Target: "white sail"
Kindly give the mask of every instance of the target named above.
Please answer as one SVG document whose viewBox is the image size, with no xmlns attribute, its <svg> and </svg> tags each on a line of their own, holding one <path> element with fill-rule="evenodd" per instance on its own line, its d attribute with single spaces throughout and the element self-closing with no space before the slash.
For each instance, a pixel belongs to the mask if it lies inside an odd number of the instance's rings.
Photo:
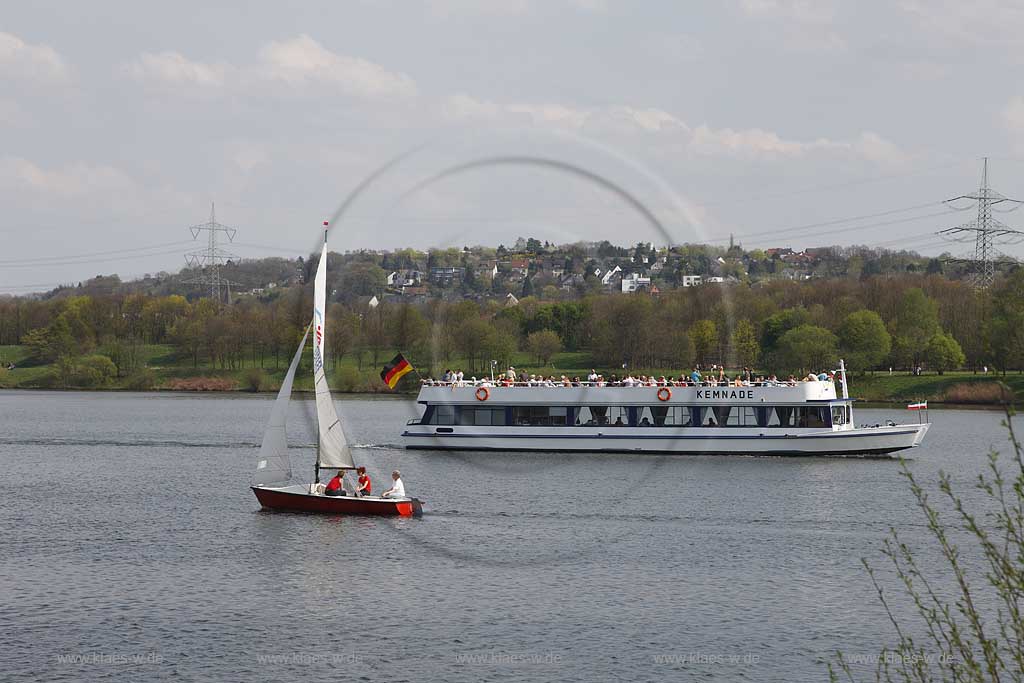
<svg viewBox="0 0 1024 683">
<path fill-rule="evenodd" d="M 314 379 L 317 415 L 319 430 L 319 453 L 318 466 L 328 468 L 354 468 L 354 462 L 341 426 L 327 382 L 324 369 L 326 320 L 326 270 L 328 249 L 327 251 L 326 236 L 314 281 L 314 315 L 313 319 L 314 337 Z"/>
<path fill-rule="evenodd" d="M 286 421 L 294 377 L 301 358 L 310 328 L 308 326 L 283 381 L 272 409 L 271 415 L 264 433 L 253 483 L 258 485 L 289 481 L 292 475 L 286 435 Z"/>
</svg>

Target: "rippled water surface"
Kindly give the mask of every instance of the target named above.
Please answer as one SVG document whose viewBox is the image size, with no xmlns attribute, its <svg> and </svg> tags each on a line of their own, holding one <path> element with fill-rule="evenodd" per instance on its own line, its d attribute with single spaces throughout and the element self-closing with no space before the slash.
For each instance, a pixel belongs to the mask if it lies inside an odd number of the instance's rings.
<svg viewBox="0 0 1024 683">
<path fill-rule="evenodd" d="M 889 460 L 418 452 L 401 450 L 399 433 L 416 406 L 404 400 L 338 400 L 339 411 L 359 462 L 367 464 L 379 491 L 392 467 L 402 468 L 408 491 L 424 500 L 426 515 L 413 521 L 262 512 L 247 485 L 271 398 L 159 394 L 0 392 L 0 618 L 0 677 L 16 680 L 284 680 L 499 681 L 708 680 L 794 681 L 827 680 L 825 663 L 837 647 L 854 654 L 875 654 L 893 635 L 859 559 L 874 558 L 889 525 L 897 525 L 912 543 L 925 537 L 897 463 Z M 997 412 L 932 411 L 933 429 L 913 455 L 912 470 L 928 481 L 944 468 L 965 491 L 983 466 L 988 447 L 1006 443 Z M 289 423 L 296 472 L 308 480 L 312 467 L 312 404 L 296 400 Z M 861 409 L 857 421 L 916 420 L 916 413 Z"/>
</svg>

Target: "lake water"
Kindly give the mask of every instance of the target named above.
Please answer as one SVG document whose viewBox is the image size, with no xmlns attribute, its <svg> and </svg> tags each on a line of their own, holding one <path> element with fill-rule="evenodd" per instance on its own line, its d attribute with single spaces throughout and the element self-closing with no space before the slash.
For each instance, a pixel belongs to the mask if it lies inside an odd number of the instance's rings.
<svg viewBox="0 0 1024 683">
<path fill-rule="evenodd" d="M 926 532 L 896 462 L 890 460 L 475 453 L 404 451 L 398 435 L 416 406 L 404 400 L 338 400 L 344 427 L 380 491 L 392 467 L 401 467 L 408 491 L 426 501 L 423 519 L 342 518 L 262 511 L 247 486 L 271 397 L 103 393 L 0 392 L 0 620 L 0 671 L 4 680 L 285 680 L 500 681 L 708 680 L 793 681 L 827 680 L 825 664 L 837 648 L 854 655 L 873 655 L 894 636 L 859 559 L 885 566 L 877 551 L 890 524 L 916 544 Z M 966 493 L 990 446 L 1006 443 L 998 412 L 932 411 L 933 426 L 911 467 L 924 480 L 933 481 L 942 467 Z M 294 401 L 289 428 L 294 446 L 312 443 L 312 403 Z M 858 421 L 916 420 L 916 414 L 895 410 L 859 410 Z M 313 452 L 293 450 L 297 473 L 309 478 Z"/>
</svg>

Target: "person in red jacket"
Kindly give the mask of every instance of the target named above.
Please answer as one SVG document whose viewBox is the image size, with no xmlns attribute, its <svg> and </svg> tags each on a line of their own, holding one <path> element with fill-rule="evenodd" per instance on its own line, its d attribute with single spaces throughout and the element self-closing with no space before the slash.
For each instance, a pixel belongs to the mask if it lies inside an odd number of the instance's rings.
<svg viewBox="0 0 1024 683">
<path fill-rule="evenodd" d="M 344 488 L 343 482 L 344 470 L 338 470 L 335 476 L 330 480 L 325 489 L 325 495 L 337 497 L 347 495 Z"/>
<path fill-rule="evenodd" d="M 360 496 L 368 496 L 372 495 L 372 484 L 369 476 L 366 472 L 365 466 L 357 468 L 358 478 L 358 482 L 356 494 Z"/>
</svg>

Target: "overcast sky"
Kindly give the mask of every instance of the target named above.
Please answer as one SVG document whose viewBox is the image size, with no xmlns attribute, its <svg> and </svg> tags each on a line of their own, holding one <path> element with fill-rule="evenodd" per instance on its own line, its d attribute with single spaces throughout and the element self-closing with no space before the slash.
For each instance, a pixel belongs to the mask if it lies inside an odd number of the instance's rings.
<svg viewBox="0 0 1024 683">
<path fill-rule="evenodd" d="M 519 234 L 557 241 L 727 241 L 731 232 L 746 246 L 809 246 L 858 243 L 960 253 L 972 245 L 943 245 L 930 232 L 972 219 L 971 212 L 948 212 L 941 200 L 977 189 L 982 155 L 989 155 L 992 186 L 1009 196 L 1024 197 L 1024 3 L 962 0 L 641 2 L 602 0 L 378 0 L 284 3 L 175 2 L 51 2 L 5 3 L 0 32 L 0 292 L 23 292 L 112 272 L 127 277 L 183 267 L 189 225 L 206 221 L 214 200 L 219 221 L 238 228 L 234 253 L 244 257 L 305 254 L 315 245 L 318 226 L 359 182 L 396 155 L 419 150 L 381 177 L 331 232 L 333 250 L 512 243 Z M 484 165 L 424 185 L 423 181 L 461 164 L 508 156 L 549 159 L 563 166 Z M 624 195 L 647 207 L 666 230 L 661 234 Z M 1000 218 L 1024 229 L 1024 210 Z"/>
</svg>

